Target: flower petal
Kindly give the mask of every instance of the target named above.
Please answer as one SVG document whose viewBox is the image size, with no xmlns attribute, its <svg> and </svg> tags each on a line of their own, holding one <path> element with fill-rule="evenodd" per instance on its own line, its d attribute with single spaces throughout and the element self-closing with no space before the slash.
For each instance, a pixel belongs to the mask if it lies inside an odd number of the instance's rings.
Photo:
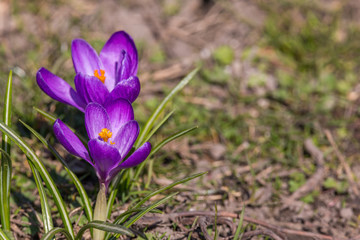
<svg viewBox="0 0 360 240">
<path fill-rule="evenodd" d="M 140 83 L 139 79 L 135 76 L 131 76 L 131 77 L 125 80 L 120 81 L 110 93 L 109 98 L 110 99 L 105 101 L 113 101 L 117 99 L 122 98 L 129 100 L 131 103 L 135 101 L 138 96 L 140 92 Z"/>
<path fill-rule="evenodd" d="M 71 47 L 73 64 L 75 69 L 76 74 L 77 73 L 81 72 L 88 75 L 93 76 L 94 74 L 94 70 L 98 70 L 104 69 L 99 57 L 95 50 L 86 41 L 82 39 L 76 39 L 72 41 L 72 45 Z"/>
<path fill-rule="evenodd" d="M 68 152 L 83 159 L 87 161 L 92 165 L 94 165 L 93 164 L 90 159 L 88 152 L 86 148 L 77 136 L 59 119 L 57 119 L 54 124 L 53 126 L 53 130 L 55 135 L 58 140 L 64 147 Z"/>
<path fill-rule="evenodd" d="M 118 60 L 119 62 L 120 54 L 122 53 L 122 49 L 126 51 L 130 58 L 132 63 L 131 70 L 131 75 L 136 75 L 138 66 L 138 55 L 137 50 L 135 44 L 133 40 L 127 33 L 123 31 L 119 31 L 114 33 L 109 39 L 104 46 L 100 53 L 100 58 L 104 66 L 106 71 L 108 71 L 111 77 L 115 80 L 115 65 Z"/>
<path fill-rule="evenodd" d="M 36 77 L 38 85 L 44 92 L 52 98 L 56 100 L 73 106 L 77 108 L 82 111 L 84 111 L 86 105 L 84 101 L 67 82 L 52 73 L 44 68 L 40 68 L 37 73 Z"/>
<path fill-rule="evenodd" d="M 99 138 L 99 134 L 103 128 L 108 128 L 111 132 L 111 129 L 108 115 L 107 115 L 106 111 L 102 106 L 97 103 L 89 103 L 85 110 L 85 124 L 88 135 L 90 139 L 95 139 Z"/>
<path fill-rule="evenodd" d="M 126 157 L 126 156 L 131 149 L 134 143 L 138 136 L 139 132 L 139 127 L 138 123 L 134 120 L 132 120 L 127 123 L 121 127 L 121 128 L 113 141 L 115 143 L 115 147 L 118 149 L 121 156 Z"/>
<path fill-rule="evenodd" d="M 147 158 L 151 151 L 151 144 L 148 142 L 146 142 L 132 154 L 132 155 L 119 165 L 120 167 L 124 168 L 128 168 L 133 167 L 139 164 L 145 160 Z"/>
<path fill-rule="evenodd" d="M 132 72 L 131 71 L 132 63 L 129 55 L 124 49 L 120 55 L 120 58 L 118 62 L 116 62 L 115 67 L 115 85 L 121 81 L 122 80 L 127 79 L 131 76 Z"/>
<path fill-rule="evenodd" d="M 94 102 L 98 103 L 102 105 L 104 104 L 105 100 L 109 94 L 109 92 L 105 85 L 97 78 L 96 77 L 87 75 L 82 73 L 78 73 L 75 78 L 75 86 L 77 91 L 80 96 L 82 96 L 86 103 Z"/>
<path fill-rule="evenodd" d="M 97 139 L 94 139 L 89 141 L 88 145 L 90 154 L 94 162 L 94 166 L 98 176 L 101 182 L 105 182 L 107 181 L 109 176 L 109 172 L 115 167 L 118 165 L 121 160 L 121 156 L 116 148 L 115 148 L 109 144 Z"/>
<path fill-rule="evenodd" d="M 121 128 L 123 125 L 132 120 L 134 120 L 134 112 L 130 102 L 128 100 L 119 98 L 115 101 L 107 102 L 106 101 L 104 106 L 109 117 L 111 128 L 112 128 L 113 136 L 116 136 L 118 132 Z"/>
<path fill-rule="evenodd" d="M 147 158 L 151 151 L 151 144 L 148 142 L 146 142 L 139 148 L 127 159 L 118 166 L 109 172 L 110 178 L 112 178 L 122 169 L 128 168 L 136 166 L 142 162 Z"/>
</svg>

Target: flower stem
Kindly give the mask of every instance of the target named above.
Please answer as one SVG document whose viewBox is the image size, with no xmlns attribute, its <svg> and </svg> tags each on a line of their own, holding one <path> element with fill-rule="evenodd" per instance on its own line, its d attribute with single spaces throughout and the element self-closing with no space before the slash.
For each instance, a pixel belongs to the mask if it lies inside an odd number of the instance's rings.
<svg viewBox="0 0 360 240">
<path fill-rule="evenodd" d="M 105 184 L 100 184 L 100 189 L 97 196 L 94 213 L 94 220 L 106 221 L 107 217 L 107 208 L 106 193 L 106 189 Z M 105 235 L 105 232 L 101 230 L 95 229 L 93 231 L 93 239 L 96 240 L 103 240 Z"/>
</svg>

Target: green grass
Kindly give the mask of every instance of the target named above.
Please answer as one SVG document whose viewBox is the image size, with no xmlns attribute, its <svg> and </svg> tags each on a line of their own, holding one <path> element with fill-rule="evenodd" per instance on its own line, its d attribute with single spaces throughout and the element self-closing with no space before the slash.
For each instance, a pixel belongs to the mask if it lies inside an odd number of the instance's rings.
<svg viewBox="0 0 360 240">
<path fill-rule="evenodd" d="M 360 28 L 353 23 L 343 24 L 345 17 L 341 7 L 330 10 L 310 3 L 311 1 L 272 0 L 260 6 L 267 16 L 258 41 L 255 46 L 249 46 L 241 53 L 226 44 L 216 48 L 210 60 L 198 62 L 202 67 L 198 75 L 171 103 L 167 110 L 175 109 L 174 113 L 156 136 L 151 140 L 154 145 L 174 132 L 180 126 L 184 129 L 198 125 L 197 131 L 188 137 L 191 145 L 206 142 L 219 142 L 227 148 L 225 159 L 235 166 L 266 160 L 268 165 L 279 164 L 285 169 L 297 169 L 297 172 L 288 177 L 268 179 L 277 194 L 282 194 L 281 182 L 286 182 L 287 186 L 286 193 L 291 193 L 303 185 L 308 177 L 314 172 L 314 163 L 302 165 L 301 159 L 308 156 L 303 151 L 304 140 L 310 136 L 318 145 L 328 145 L 323 129 L 332 129 L 345 154 L 359 148 L 359 142 L 350 140 L 359 138 L 359 130 L 356 124 L 359 116 L 358 101 L 349 100 L 349 94 L 357 87 L 360 61 Z M 13 91 L 14 112 L 13 125 L 23 136 L 34 139 L 16 120 L 20 118 L 54 143 L 50 125 L 33 112 L 32 106 L 48 111 L 63 119 L 76 129 L 83 128 L 77 123 L 81 122 L 82 114 L 72 108 L 56 103 L 39 90 L 35 81 L 36 70 L 41 66 L 45 66 L 72 84 L 74 75 L 71 64 L 69 47 L 72 39 L 49 32 L 46 46 L 53 46 L 45 53 L 46 47 L 38 37 L 28 33 L 30 44 L 33 48 L 20 57 L 23 62 L 18 64 L 25 73 L 14 70 L 16 81 Z M 184 165 L 178 152 L 160 151 L 157 155 L 154 164 L 155 174 L 174 179 L 185 173 L 190 174 L 194 166 Z M 145 102 L 141 100 L 135 102 L 135 115 L 142 126 L 155 108 L 172 87 L 166 85 L 159 95 L 154 96 Z M 12 191 L 23 194 L 26 199 L 32 199 L 31 191 L 36 187 L 33 181 L 23 184 L 30 176 L 20 168 L 15 166 Z M 147 50 L 146 42 L 139 42 L 141 56 L 151 64 L 165 65 L 168 57 L 162 48 Z M 228 68 L 240 54 L 242 62 L 248 63 L 257 72 L 246 79 L 242 79 L 229 73 Z M 346 194 L 348 184 L 346 180 L 329 176 L 322 185 L 326 189 L 333 189 L 340 194 Z M 5 59 L 5 46 L 0 44 L 0 89 L 4 89 L 9 67 Z M 105 41 L 80 28 L 82 35 L 99 51 Z M 27 7 L 33 13 L 47 15 L 29 3 L 21 4 L 14 2 L 13 12 L 19 14 Z M 178 12 L 178 0 L 175 5 L 167 6 L 164 10 L 165 14 L 171 16 Z M 318 192 L 313 192 L 301 200 L 310 203 L 317 200 Z M 239 154 L 232 153 L 244 142 L 249 142 L 249 147 Z M 338 167 L 338 162 L 332 158 L 326 164 L 332 171 Z M 270 78 L 274 79 L 276 88 L 269 90 L 266 85 Z M 73 27 L 79 27 L 80 21 L 73 16 Z M 13 150 L 15 154 L 15 161 L 21 161 L 21 154 Z M 246 92 L 240 85 L 241 80 L 246 82 Z M 51 160 L 47 159 L 47 166 L 54 170 Z M 63 185 L 70 180 L 60 176 Z M 27 31 L 21 28 L 22 22 L 18 21 L 19 30 Z M 201 156 L 207 154 L 200 151 L 195 153 Z M 266 89 L 259 95 L 258 89 Z M 243 176 L 239 176 L 239 182 L 243 181 Z M 34 149 L 40 149 L 40 143 Z M 325 153 L 330 150 L 324 147 Z"/>
</svg>

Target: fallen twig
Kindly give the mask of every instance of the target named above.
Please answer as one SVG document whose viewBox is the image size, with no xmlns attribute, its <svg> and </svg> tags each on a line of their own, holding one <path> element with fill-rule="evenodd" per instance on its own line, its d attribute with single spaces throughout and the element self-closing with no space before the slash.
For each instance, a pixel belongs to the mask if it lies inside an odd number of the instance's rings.
<svg viewBox="0 0 360 240">
<path fill-rule="evenodd" d="M 211 236 L 209 235 L 207 231 L 207 227 L 206 218 L 204 217 L 200 217 L 198 221 L 199 224 L 202 232 L 206 240 L 212 240 Z"/>
<path fill-rule="evenodd" d="M 353 178 L 354 174 L 352 173 L 351 169 L 344 156 L 340 151 L 336 144 L 334 139 L 330 131 L 326 129 L 325 132 L 325 134 L 327 138 L 335 152 L 336 155 L 339 160 L 341 165 L 344 169 L 351 188 L 353 192 L 356 196 L 360 196 L 360 195 L 357 184 L 356 183 Z"/>
<path fill-rule="evenodd" d="M 324 157 L 323 153 L 316 147 L 311 139 L 306 139 L 304 144 L 306 151 L 308 151 L 312 156 L 315 160 L 317 165 L 317 169 L 315 173 L 308 179 L 306 183 L 294 192 L 290 197 L 286 198 L 283 199 L 284 203 L 285 203 L 284 208 L 287 208 L 293 202 L 311 192 L 317 187 L 321 184 L 325 176 Z"/>
<path fill-rule="evenodd" d="M 261 230 L 256 230 L 244 233 L 244 234 L 241 239 L 241 240 L 245 240 L 250 239 L 255 236 L 262 235 L 268 236 L 275 240 L 282 240 L 284 239 L 280 237 L 276 234 L 270 230 L 264 229 L 259 229 Z"/>
<path fill-rule="evenodd" d="M 326 235 L 308 232 L 296 230 L 287 229 L 280 226 L 268 223 L 264 221 L 255 219 L 245 216 L 244 217 L 244 221 L 256 224 L 268 229 L 274 232 L 278 235 L 283 239 L 287 239 L 285 235 L 293 235 L 312 238 L 316 239 L 331 240 L 339 239 Z M 182 217 L 215 217 L 215 212 L 207 211 L 191 211 L 187 212 L 171 213 L 158 216 L 154 216 L 150 217 L 153 222 L 168 222 L 172 219 Z M 240 218 L 239 214 L 221 211 L 217 213 L 218 219 L 223 218 Z M 144 218 L 140 221 L 146 221 L 147 223 L 146 217 L 142 217 Z"/>
</svg>

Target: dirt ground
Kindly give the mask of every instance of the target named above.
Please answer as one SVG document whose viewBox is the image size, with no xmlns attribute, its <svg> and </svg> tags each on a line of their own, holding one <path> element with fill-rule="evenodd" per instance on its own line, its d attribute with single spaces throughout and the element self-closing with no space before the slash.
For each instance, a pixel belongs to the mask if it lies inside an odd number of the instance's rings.
<svg viewBox="0 0 360 240">
<path fill-rule="evenodd" d="M 0 1 L 1 78 L 11 69 L 15 71 L 14 88 L 24 92 L 28 88 L 36 88 L 34 73 L 42 66 L 50 68 L 64 78 L 73 69 L 68 49 L 72 39 L 80 37 L 100 46 L 111 34 L 118 30 L 125 30 L 136 40 L 140 50 L 139 77 L 143 86 L 137 103 L 140 107 L 155 97 L 161 97 L 184 76 L 201 62 L 202 68 L 212 68 L 215 64 L 213 57 L 219 46 L 229 46 L 233 51 L 233 60 L 223 68 L 232 84 L 212 83 L 203 88 L 196 84 L 184 89 L 183 102 L 205 110 L 216 119 L 215 113 L 223 110 L 240 124 L 231 130 L 233 135 L 242 134 L 242 128 L 246 128 L 248 133 L 237 143 L 230 144 L 212 128 L 207 129 L 205 135 L 197 134 L 180 139 L 167 145 L 163 150 L 174 157 L 165 156 L 166 159 L 177 159 L 187 172 L 179 173 L 175 165 L 170 173 L 156 172 L 153 181 L 157 186 L 163 186 L 187 174 L 208 171 L 206 175 L 193 184 L 179 186 L 180 192 L 171 204 L 162 207 L 164 214 L 148 214 L 134 226 L 155 239 L 214 239 L 215 229 L 218 233 L 218 239 L 233 239 L 243 207 L 245 232 L 241 239 L 287 239 L 291 240 L 312 239 L 360 239 L 360 189 L 356 179 L 360 178 L 359 150 L 347 143 L 341 145 L 330 128 L 322 128 L 323 141 L 314 141 L 308 137 L 300 138 L 300 147 L 294 149 L 301 157 L 297 166 L 286 167 L 280 162 L 273 161 L 260 147 L 251 148 L 252 154 L 247 151 L 256 138 L 259 146 L 266 141 L 266 135 L 259 137 L 259 131 L 273 126 L 256 126 L 252 120 L 239 121 L 236 117 L 247 116 L 255 118 L 271 107 L 271 99 L 265 96 L 279 88 L 277 76 L 268 71 L 263 85 L 249 88 L 249 79 L 260 72 L 244 55 L 261 55 L 274 59 L 272 68 L 287 68 L 273 56 L 274 52 L 268 48 L 261 48 L 267 15 L 264 1 L 228 0 L 221 1 L 203 0 L 154 0 L 114 1 L 59 0 L 51 2 L 45 1 Z M 329 11 L 342 5 L 349 13 L 344 21 L 355 22 L 360 19 L 360 6 L 356 1 L 317 1 L 314 7 L 322 6 Z M 18 239 L 39 239 L 41 232 L 33 234 L 22 229 L 28 225 L 22 221 L 23 207 L 13 218 L 12 225 Z M 37 95 L 45 96 L 38 89 L 28 93 L 15 96 L 15 102 L 30 101 L 48 106 L 51 111 L 55 106 Z M 323 187 L 324 180 L 332 176 L 346 181 L 345 192 Z M 289 192 L 289 183 L 300 169 L 304 172 L 303 185 Z M 229 101 L 229 95 L 259 96 L 255 107 L 234 97 Z M 21 104 L 16 107 L 17 114 L 30 111 Z M 286 158 L 286 154 L 276 152 L 276 146 L 270 150 L 280 158 Z M 259 156 L 256 162 L 247 160 L 249 155 Z M 311 193 L 315 201 L 303 201 Z M 280 123 L 285 125 L 292 120 L 285 119 Z M 5 81 L 0 81 L 0 89 L 4 88 Z M 358 130 L 355 124 L 348 128 Z M 337 166 L 328 166 L 328 161 Z M 25 83 L 23 79 L 32 79 Z"/>
</svg>

